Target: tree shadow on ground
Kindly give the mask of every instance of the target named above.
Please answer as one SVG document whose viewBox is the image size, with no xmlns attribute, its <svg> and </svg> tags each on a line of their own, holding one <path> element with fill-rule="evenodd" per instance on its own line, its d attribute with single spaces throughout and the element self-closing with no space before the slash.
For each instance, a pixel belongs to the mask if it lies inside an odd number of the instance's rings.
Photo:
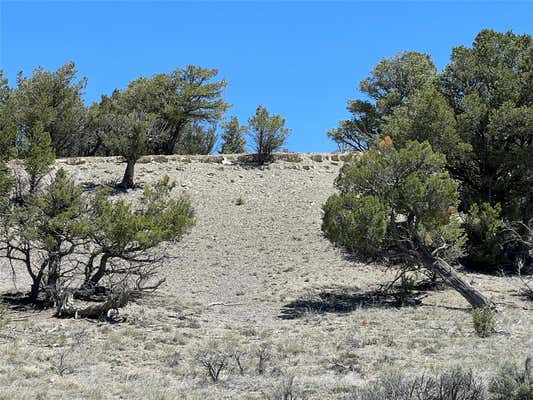
<svg viewBox="0 0 533 400">
<path fill-rule="evenodd" d="M 4 304 L 10 309 L 16 311 L 39 311 L 46 308 L 44 301 L 32 302 L 27 292 L 8 292 L 0 295 L 0 304 Z"/>
<path fill-rule="evenodd" d="M 410 306 L 415 306 L 421 304 L 420 292 L 403 293 L 390 291 L 386 293 L 380 290 L 362 291 L 346 291 L 346 289 L 339 290 L 323 291 L 311 297 L 297 299 L 283 306 L 280 313 L 279 318 L 284 319 L 296 319 L 304 317 L 310 314 L 324 314 L 328 313 L 339 314 L 346 314 L 360 309 L 379 308 L 396 308 Z"/>
<path fill-rule="evenodd" d="M 111 181 L 99 183 L 94 182 L 90 181 L 80 183 L 85 192 L 93 193 L 100 189 L 108 190 L 110 196 L 114 196 L 126 193 L 131 190 L 142 189 L 145 187 L 141 184 L 136 184 L 133 188 L 129 189 L 124 188 L 120 181 Z"/>
</svg>

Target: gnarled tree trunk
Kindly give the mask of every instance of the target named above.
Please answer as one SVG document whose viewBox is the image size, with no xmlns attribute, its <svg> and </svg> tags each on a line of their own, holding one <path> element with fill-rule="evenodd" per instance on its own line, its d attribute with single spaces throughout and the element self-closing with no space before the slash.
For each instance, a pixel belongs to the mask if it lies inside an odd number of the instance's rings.
<svg viewBox="0 0 533 400">
<path fill-rule="evenodd" d="M 461 277 L 454 268 L 441 258 L 425 255 L 424 260 L 423 260 L 426 267 L 440 276 L 453 288 L 463 296 L 473 308 L 494 307 L 493 303 L 485 296 Z"/>
</svg>

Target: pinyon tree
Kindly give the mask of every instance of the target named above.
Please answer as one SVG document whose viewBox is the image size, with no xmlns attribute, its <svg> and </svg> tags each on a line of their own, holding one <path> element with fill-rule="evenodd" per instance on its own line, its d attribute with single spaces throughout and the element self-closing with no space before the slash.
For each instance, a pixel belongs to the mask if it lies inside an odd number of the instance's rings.
<svg viewBox="0 0 533 400">
<path fill-rule="evenodd" d="M 270 115 L 269 111 L 264 106 L 259 106 L 256 111 L 255 115 L 248 120 L 249 130 L 249 135 L 252 141 L 256 155 L 256 161 L 260 164 L 270 161 L 273 152 L 279 149 L 285 142 L 291 130 L 285 127 L 285 119 L 276 114 Z"/>
<path fill-rule="evenodd" d="M 211 154 L 216 144 L 217 138 L 216 129 L 216 125 L 211 125 L 206 127 L 199 123 L 189 123 L 184 129 L 180 139 L 175 148 L 174 153 L 177 154 L 190 154 L 192 155 L 197 154 L 204 155 Z"/>
<path fill-rule="evenodd" d="M 335 244 L 363 258 L 379 259 L 396 264 L 404 270 L 422 267 L 441 277 L 456 290 L 475 308 L 491 305 L 489 300 L 460 276 L 449 263 L 461 256 L 465 238 L 456 210 L 458 203 L 458 185 L 445 170 L 445 156 L 433 152 L 429 143 L 407 142 L 403 148 L 395 149 L 390 138 L 386 137 L 376 148 L 349 159 L 342 168 L 336 182 L 339 193 L 331 196 L 325 204 L 322 229 L 326 237 Z"/>
<path fill-rule="evenodd" d="M 33 303 L 56 307 L 56 315 L 64 317 L 105 317 L 108 311 L 124 306 L 131 298 L 156 289 L 164 280 L 159 276 L 161 268 L 168 266 L 169 255 L 161 246 L 178 241 L 194 224 L 193 210 L 187 197 L 171 195 L 173 186 L 167 177 L 154 184 L 146 186 L 140 200 L 130 201 L 111 199 L 109 190 L 99 188 L 95 193 L 87 192 L 61 169 L 54 172 L 52 166 L 54 155 L 48 133 L 37 123 L 17 145 L 17 152 L 23 159 L 7 161 L 6 157 L 0 158 L 0 256 L 8 260 L 13 272 L 25 271 L 31 282 L 29 298 Z M 77 303 L 75 299 L 98 301 L 90 305 Z"/>
<path fill-rule="evenodd" d="M 173 154 L 179 145 L 183 145 L 183 137 L 187 128 L 194 124 L 216 124 L 230 106 L 222 97 L 225 88 L 227 84 L 225 80 L 215 80 L 218 70 L 189 65 L 183 69 L 179 68 L 169 74 L 156 74 L 150 78 L 142 77 L 130 83 L 124 93 L 125 101 L 129 109 L 141 111 L 147 114 L 153 114 L 157 116 L 158 124 L 162 128 L 158 140 L 153 143 L 154 149 L 153 154 Z"/>
<path fill-rule="evenodd" d="M 222 124 L 223 132 L 221 136 L 223 141 L 219 152 L 222 154 L 232 154 L 245 153 L 246 151 L 245 147 L 246 143 L 246 140 L 244 136 L 248 129 L 246 126 L 240 126 L 237 116 L 232 116 L 229 122 Z"/>
<path fill-rule="evenodd" d="M 41 68 L 35 69 L 30 77 L 25 77 L 21 72 L 18 76 L 18 84 L 11 97 L 13 114 L 19 135 L 24 137 L 30 131 L 41 130 L 48 133 L 52 148 L 57 157 L 65 157 L 78 155 L 84 138 L 86 118 L 86 109 L 82 99 L 87 80 L 77 78 L 77 71 L 73 62 L 69 62 L 54 72 L 46 71 Z"/>
</svg>

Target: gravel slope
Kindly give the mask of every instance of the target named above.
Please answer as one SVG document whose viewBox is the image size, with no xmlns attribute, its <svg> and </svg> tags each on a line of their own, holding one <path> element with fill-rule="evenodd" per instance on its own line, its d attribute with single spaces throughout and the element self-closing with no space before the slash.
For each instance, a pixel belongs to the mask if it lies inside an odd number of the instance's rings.
<svg viewBox="0 0 533 400">
<path fill-rule="evenodd" d="M 375 304 L 367 293 L 392 277 L 392 272 L 378 266 L 354 265 L 324 239 L 320 233 L 321 206 L 334 189 L 333 183 L 341 165 L 337 155 L 288 155 L 263 169 L 234 164 L 231 157 L 147 157 L 137 166 L 136 179 L 141 186 L 167 174 L 177 183 L 176 192 L 187 192 L 197 213 L 197 224 L 185 239 L 170 250 L 175 257 L 164 272 L 168 280 L 157 295 L 123 310 L 126 322 L 117 325 L 51 319 L 49 312 L 9 311 L 14 319 L 0 338 L 0 399 L 47 398 L 229 399 L 272 398 L 289 376 L 295 376 L 294 391 L 304 398 L 343 398 L 355 386 L 390 371 L 424 372 L 460 364 L 486 374 L 504 358 L 520 358 L 533 351 L 531 304 L 516 296 L 518 284 L 515 279 L 469 274 L 472 281 L 499 303 L 498 335 L 484 340 L 475 337 L 465 301 L 450 290 L 420 293 L 420 305 L 403 307 Z M 77 181 L 96 185 L 120 179 L 125 165 L 115 158 L 58 160 Z M 245 371 L 242 377 L 233 362 L 223 373 L 220 384 L 212 385 L 196 358 L 203 349 L 243 350 Z M 0 271 L 0 289 L 6 291 L 15 289 L 6 264 Z M 265 345 L 271 357 L 263 374 L 258 372 L 258 350 Z M 58 373 L 62 353 L 68 370 Z M 139 189 L 126 194 L 133 199 L 141 193 Z"/>
</svg>

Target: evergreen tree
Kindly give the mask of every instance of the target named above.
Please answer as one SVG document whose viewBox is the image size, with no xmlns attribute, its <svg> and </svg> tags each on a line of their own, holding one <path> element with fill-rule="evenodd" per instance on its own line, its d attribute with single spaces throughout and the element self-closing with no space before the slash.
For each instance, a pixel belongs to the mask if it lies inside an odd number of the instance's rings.
<svg viewBox="0 0 533 400">
<path fill-rule="evenodd" d="M 458 186 L 445 170 L 445 157 L 433 151 L 428 143 L 408 142 L 398 150 L 392 144 L 392 140 L 387 137 L 376 148 L 364 153 L 361 157 L 353 156 L 342 168 L 336 183 L 339 194 L 332 195 L 325 204 L 322 229 L 326 237 L 334 243 L 361 257 L 388 262 L 392 260 L 404 270 L 422 267 L 440 276 L 457 291 L 475 308 L 490 305 L 489 301 L 479 292 L 459 276 L 450 263 L 462 254 L 464 235 L 456 210 L 459 201 Z"/>
<path fill-rule="evenodd" d="M 245 147 L 246 141 L 244 136 L 248 129 L 246 126 L 240 126 L 237 116 L 232 116 L 229 122 L 222 124 L 223 132 L 221 136 L 223 141 L 219 152 L 222 154 L 226 154 L 245 153 L 246 151 Z"/>
<path fill-rule="evenodd" d="M 249 130 L 249 134 L 254 146 L 256 154 L 256 160 L 260 165 L 270 160 L 274 151 L 278 150 L 285 142 L 291 130 L 285 127 L 286 120 L 279 115 L 271 115 L 265 107 L 259 106 L 256 110 L 255 115 L 248 120 Z"/>
</svg>

